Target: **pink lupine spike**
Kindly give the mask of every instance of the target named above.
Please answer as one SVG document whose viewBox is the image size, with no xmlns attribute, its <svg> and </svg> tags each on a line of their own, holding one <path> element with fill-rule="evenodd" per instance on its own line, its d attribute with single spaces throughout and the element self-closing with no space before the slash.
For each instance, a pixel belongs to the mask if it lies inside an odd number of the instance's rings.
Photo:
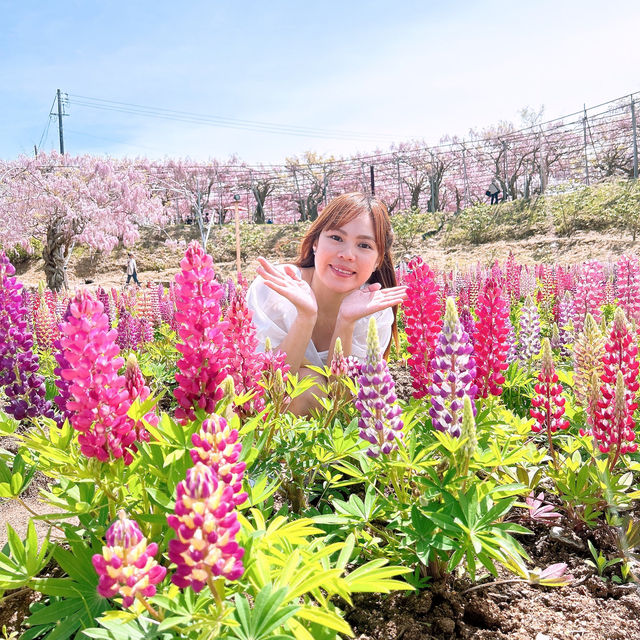
<svg viewBox="0 0 640 640">
<path fill-rule="evenodd" d="M 132 605 L 137 596 L 150 597 L 156 595 L 156 585 L 162 581 L 166 574 L 166 569 L 158 564 L 154 558 L 158 548 L 156 543 L 148 544 L 137 523 L 127 518 L 125 512 L 121 510 L 116 521 L 110 526 L 105 535 L 106 544 L 101 554 L 94 555 L 92 561 L 95 569 L 99 576 L 98 592 L 102 597 L 110 598 L 120 595 L 123 599 L 123 605 L 126 609 Z"/>
</svg>

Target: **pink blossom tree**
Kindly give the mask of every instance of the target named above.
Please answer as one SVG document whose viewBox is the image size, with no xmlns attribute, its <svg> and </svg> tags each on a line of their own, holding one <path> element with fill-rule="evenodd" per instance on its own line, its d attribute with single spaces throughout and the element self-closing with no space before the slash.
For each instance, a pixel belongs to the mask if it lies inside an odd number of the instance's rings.
<svg viewBox="0 0 640 640">
<path fill-rule="evenodd" d="M 126 246 L 132 246 L 139 237 L 139 224 L 164 224 L 165 216 L 161 201 L 151 195 L 147 169 L 138 163 L 87 156 L 64 156 L 55 153 L 41 154 L 35 158 L 21 157 L 5 166 L 3 190 L 0 194 L 0 245 L 8 249 L 20 246 L 29 250 L 32 238 L 43 242 L 44 268 L 48 287 L 56 292 L 65 285 L 65 268 L 74 246 L 80 244 L 109 252 L 121 242 Z"/>
</svg>

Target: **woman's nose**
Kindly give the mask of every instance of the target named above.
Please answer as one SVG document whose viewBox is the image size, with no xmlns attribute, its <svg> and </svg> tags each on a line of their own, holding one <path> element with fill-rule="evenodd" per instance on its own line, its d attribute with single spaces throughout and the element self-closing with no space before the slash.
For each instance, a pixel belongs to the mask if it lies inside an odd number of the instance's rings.
<svg viewBox="0 0 640 640">
<path fill-rule="evenodd" d="M 354 254 L 353 247 L 349 243 L 345 242 L 340 246 L 339 256 L 348 259 L 354 259 Z"/>
</svg>

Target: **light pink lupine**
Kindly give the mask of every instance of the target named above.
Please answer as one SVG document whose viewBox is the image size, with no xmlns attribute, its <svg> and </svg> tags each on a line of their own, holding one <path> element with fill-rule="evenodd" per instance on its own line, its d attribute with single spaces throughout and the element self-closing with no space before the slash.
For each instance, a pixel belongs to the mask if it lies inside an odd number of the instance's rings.
<svg viewBox="0 0 640 640">
<path fill-rule="evenodd" d="M 167 517 L 168 525 L 176 531 L 176 538 L 169 541 L 168 553 L 169 559 L 178 566 L 172 577 L 172 582 L 182 588 L 190 587 L 197 593 L 213 579 L 222 575 L 230 580 L 237 580 L 244 572 L 242 561 L 244 549 L 239 546 L 235 538 L 240 529 L 234 502 L 234 492 L 231 486 L 218 479 L 210 467 L 198 461 L 195 466 L 187 470 L 186 479 L 178 484 L 175 512 Z"/>
<path fill-rule="evenodd" d="M 591 313 L 598 325 L 602 321 L 601 306 L 604 301 L 605 278 L 603 265 L 594 259 L 593 261 L 584 262 L 580 270 L 580 274 L 576 282 L 574 300 L 573 322 L 575 331 L 578 332 L 582 330 L 587 313 Z"/>
<path fill-rule="evenodd" d="M 95 554 L 92 558 L 93 565 L 99 576 L 98 593 L 105 598 L 111 598 L 120 595 L 123 599 L 123 607 L 130 607 L 138 596 L 149 597 L 156 595 L 156 585 L 162 581 L 166 574 L 166 569 L 158 564 L 154 558 L 158 550 L 156 542 L 148 544 L 137 523 L 127 518 L 125 512 L 121 510 L 116 521 L 110 526 L 105 535 L 106 544 L 103 548 L 102 554 Z"/>
<path fill-rule="evenodd" d="M 201 462 L 205 464 L 212 470 L 216 477 L 233 489 L 233 503 L 240 506 L 247 498 L 247 493 L 242 491 L 242 480 L 246 466 L 245 462 L 239 462 L 239 458 L 242 452 L 242 446 L 238 439 L 238 430 L 232 428 L 223 417 L 214 414 L 203 422 L 200 431 L 192 435 L 193 448 L 189 451 L 194 464 Z"/>
<path fill-rule="evenodd" d="M 623 255 L 617 262 L 616 287 L 619 304 L 628 319 L 637 324 L 640 322 L 640 262 L 636 255 Z"/>
</svg>

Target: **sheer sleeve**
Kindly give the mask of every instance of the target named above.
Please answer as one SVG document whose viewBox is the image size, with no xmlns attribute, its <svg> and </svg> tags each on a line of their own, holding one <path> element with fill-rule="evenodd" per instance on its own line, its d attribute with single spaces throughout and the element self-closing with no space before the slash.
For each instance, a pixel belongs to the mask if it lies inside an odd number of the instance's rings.
<svg viewBox="0 0 640 640">
<path fill-rule="evenodd" d="M 266 339 L 270 339 L 272 348 L 276 349 L 282 342 L 288 334 L 297 315 L 296 307 L 280 294 L 267 287 L 262 276 L 257 276 L 250 286 L 247 292 L 247 304 L 252 313 L 252 319 L 257 331 L 258 343 L 258 352 L 264 352 Z M 323 366 L 323 363 L 311 340 L 305 352 L 305 360 L 309 363 L 316 366 Z"/>
<path fill-rule="evenodd" d="M 392 308 L 388 308 L 361 319 L 356 322 L 353 333 L 351 355 L 361 360 L 366 359 L 367 349 L 367 337 L 369 321 L 371 317 L 375 317 L 378 333 L 381 353 L 384 353 L 391 339 L 394 316 Z"/>
</svg>

